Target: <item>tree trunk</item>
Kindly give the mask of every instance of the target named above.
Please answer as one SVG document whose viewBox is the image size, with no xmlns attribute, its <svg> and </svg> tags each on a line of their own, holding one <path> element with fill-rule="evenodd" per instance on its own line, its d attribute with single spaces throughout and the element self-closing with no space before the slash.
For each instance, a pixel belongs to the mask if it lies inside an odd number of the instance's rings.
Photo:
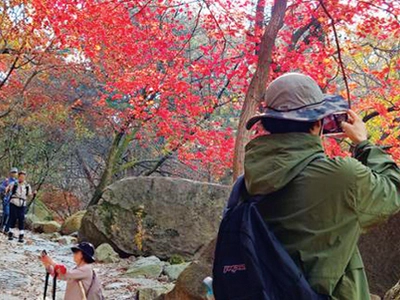
<svg viewBox="0 0 400 300">
<path fill-rule="evenodd" d="M 270 21 L 266 28 L 261 40 L 256 71 L 250 83 L 241 112 L 234 150 L 233 179 L 235 180 L 239 175 L 243 173 L 244 151 L 244 146 L 250 138 L 250 132 L 246 130 L 245 125 L 248 120 L 256 111 L 257 105 L 262 101 L 262 97 L 265 91 L 267 82 L 269 75 L 270 66 L 272 53 L 276 38 L 279 31 L 283 25 L 285 13 L 287 5 L 287 0 L 275 0 Z M 263 0 L 259 0 L 259 4 L 263 2 Z M 257 9 L 262 6 L 258 4 Z"/>
<path fill-rule="evenodd" d="M 115 136 L 107 157 L 105 168 L 103 172 L 100 180 L 88 205 L 89 207 L 98 203 L 104 190 L 111 181 L 114 171 L 115 165 L 118 159 L 118 155 L 121 141 L 122 141 L 125 135 L 125 131 L 122 130 L 115 135 Z"/>
</svg>

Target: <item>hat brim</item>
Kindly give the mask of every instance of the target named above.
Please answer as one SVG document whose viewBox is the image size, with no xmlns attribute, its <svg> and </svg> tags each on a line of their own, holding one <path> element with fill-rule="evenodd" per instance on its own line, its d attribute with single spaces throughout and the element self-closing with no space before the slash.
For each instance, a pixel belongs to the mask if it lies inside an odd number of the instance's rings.
<svg viewBox="0 0 400 300">
<path fill-rule="evenodd" d="M 94 257 L 90 255 L 78 246 L 73 246 L 72 248 L 71 246 L 71 251 L 74 252 L 81 251 L 83 255 L 85 255 L 88 260 L 88 263 L 93 263 L 95 262 L 95 258 Z"/>
<path fill-rule="evenodd" d="M 338 112 L 345 111 L 349 110 L 349 103 L 342 97 L 338 95 L 324 95 L 323 101 L 315 105 L 305 107 L 297 110 L 285 111 L 278 111 L 270 109 L 263 113 L 250 118 L 246 125 L 247 130 L 250 130 L 256 123 L 262 119 L 269 119 L 267 118 L 276 119 L 290 120 L 297 121 L 312 122 L 320 120 L 327 116 Z"/>
</svg>

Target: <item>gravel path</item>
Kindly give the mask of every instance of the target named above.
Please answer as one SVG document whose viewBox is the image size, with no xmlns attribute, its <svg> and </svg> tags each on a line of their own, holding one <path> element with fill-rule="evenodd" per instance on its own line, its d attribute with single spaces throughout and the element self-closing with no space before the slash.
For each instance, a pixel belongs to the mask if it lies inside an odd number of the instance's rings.
<svg viewBox="0 0 400 300">
<path fill-rule="evenodd" d="M 47 240 L 38 235 L 27 232 L 25 244 L 21 244 L 15 241 L 9 242 L 5 235 L 0 234 L 0 300 L 34 300 L 43 299 L 45 272 L 39 260 L 39 254 L 44 248 L 57 261 L 63 263 L 69 267 L 73 267 L 72 254 L 71 256 L 70 246 L 63 246 Z M 122 260 L 118 263 L 110 264 L 95 264 L 95 269 L 102 282 L 105 299 L 115 300 L 136 299 L 137 289 L 144 287 L 156 287 L 165 284 L 167 280 L 162 278 L 158 280 L 139 278 L 128 278 L 122 277 L 129 266 L 135 259 L 131 258 Z M 57 286 L 57 299 L 63 299 L 65 287 L 65 282 L 58 281 Z M 51 286 L 49 286 L 47 299 L 51 299 Z"/>
</svg>

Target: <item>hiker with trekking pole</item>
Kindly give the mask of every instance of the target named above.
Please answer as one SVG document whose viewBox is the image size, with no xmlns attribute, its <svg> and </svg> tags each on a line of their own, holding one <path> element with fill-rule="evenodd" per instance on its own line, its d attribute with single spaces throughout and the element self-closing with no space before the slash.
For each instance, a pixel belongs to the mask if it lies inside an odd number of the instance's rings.
<svg viewBox="0 0 400 300">
<path fill-rule="evenodd" d="M 94 255 L 95 250 L 92 244 L 85 242 L 81 242 L 81 243 L 71 248 L 73 255 L 73 259 L 76 265 L 73 269 L 68 269 L 63 265 L 57 263 L 48 255 L 46 251 L 43 251 L 41 255 L 41 260 L 46 270 L 46 277 L 44 293 L 44 298 L 45 300 L 48 288 L 48 283 L 50 275 L 53 276 L 53 284 L 52 299 L 54 300 L 56 296 L 56 283 L 58 279 L 67 281 L 67 285 L 65 293 L 64 300 L 104 300 L 102 293 L 101 283 L 96 273 L 93 269 L 92 264 L 95 262 Z"/>
<path fill-rule="evenodd" d="M 19 236 L 18 234 L 18 242 L 23 243 L 24 239 L 25 213 L 28 200 L 31 196 L 36 197 L 36 191 L 32 193 L 32 188 L 26 181 L 26 171 L 20 171 L 18 174 L 18 180 L 10 185 L 6 189 L 6 193 L 10 193 L 10 216 L 8 224 L 6 224 L 6 231 L 8 231 L 8 240 L 12 241 L 14 238 L 14 229 L 18 221 Z"/>
<path fill-rule="evenodd" d="M 6 190 L 8 186 L 16 182 L 17 181 L 18 173 L 18 169 L 16 168 L 12 168 L 9 173 L 9 177 L 7 178 L 1 183 L 0 188 L 0 196 L 2 203 L 2 208 L 3 210 L 1 224 L 1 231 L 5 234 L 7 235 L 9 230 L 7 225 L 8 225 L 10 213 L 10 193 L 6 193 Z"/>
</svg>

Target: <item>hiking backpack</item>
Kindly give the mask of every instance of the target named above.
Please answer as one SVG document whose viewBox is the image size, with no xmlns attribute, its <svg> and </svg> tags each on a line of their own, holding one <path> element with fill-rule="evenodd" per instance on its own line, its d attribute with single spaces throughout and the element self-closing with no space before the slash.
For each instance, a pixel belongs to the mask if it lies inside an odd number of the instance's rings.
<svg viewBox="0 0 400 300">
<path fill-rule="evenodd" d="M 0 198 L 3 199 L 4 199 L 6 195 L 5 191 L 7 186 L 8 186 L 9 182 L 9 180 L 10 179 L 6 178 L 1 182 L 0 189 Z"/>
<path fill-rule="evenodd" d="M 18 182 L 14 183 L 11 193 L 11 197 L 16 194 L 18 187 L 18 183 L 16 183 Z M 26 185 L 25 188 L 26 197 L 28 197 L 29 193 L 29 185 Z"/>
<path fill-rule="evenodd" d="M 330 297 L 321 295 L 313 291 L 302 273 L 269 228 L 255 205 L 264 198 L 262 196 L 252 197 L 247 194 L 243 176 L 241 176 L 234 185 L 218 234 L 213 269 L 213 289 L 216 300 L 324 300 Z M 240 197 L 245 195 L 244 201 L 240 202 Z"/>
</svg>

